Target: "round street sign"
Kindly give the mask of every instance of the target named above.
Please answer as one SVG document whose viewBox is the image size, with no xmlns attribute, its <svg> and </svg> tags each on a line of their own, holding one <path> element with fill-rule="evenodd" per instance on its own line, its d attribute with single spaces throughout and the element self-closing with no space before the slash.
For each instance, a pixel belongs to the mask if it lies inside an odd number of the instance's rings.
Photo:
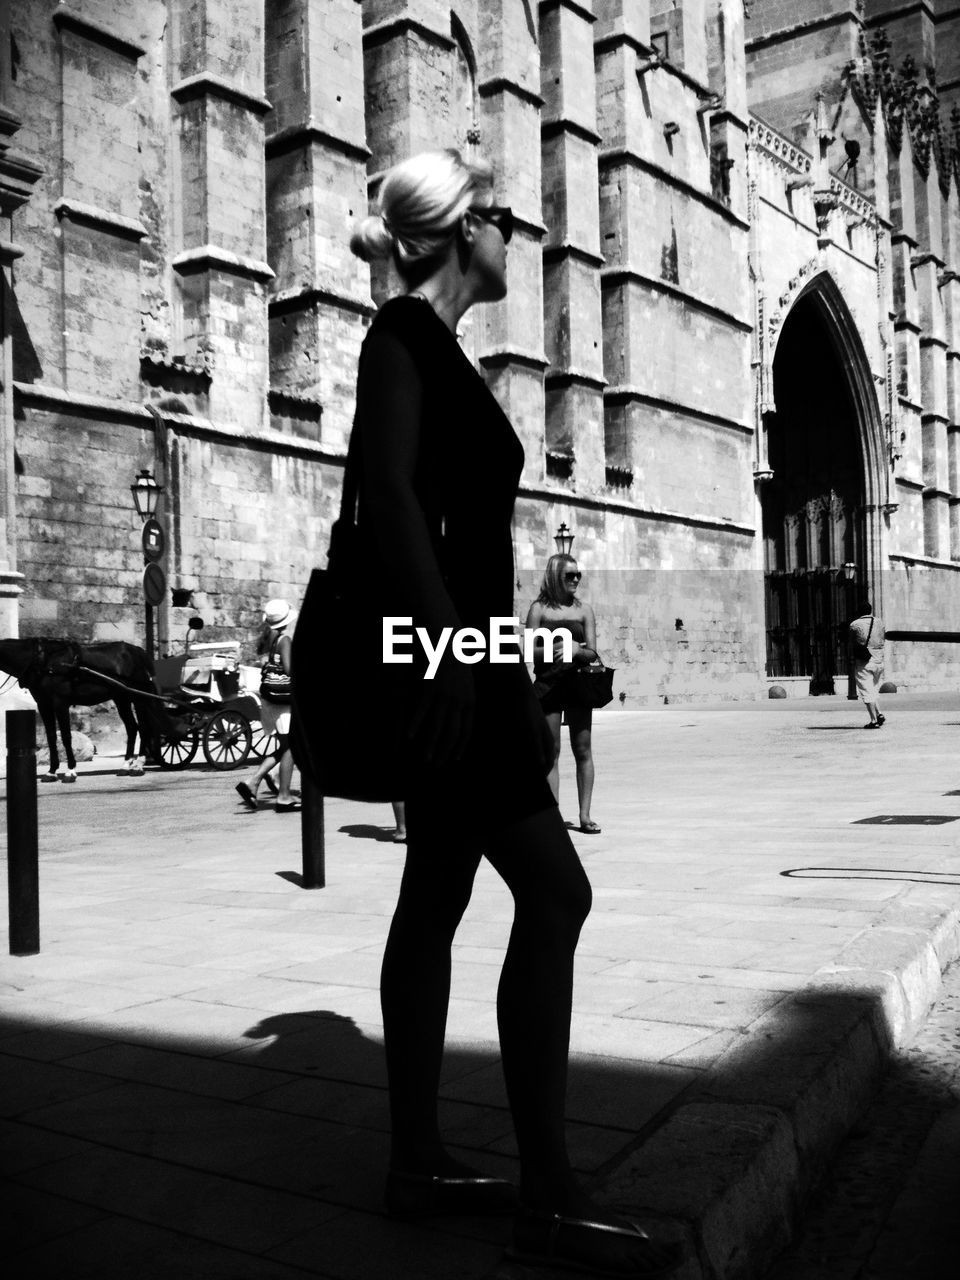
<svg viewBox="0 0 960 1280">
<path fill-rule="evenodd" d="M 166 588 L 166 580 L 165 575 L 160 565 L 154 562 L 146 564 L 143 575 L 143 589 L 146 603 L 152 606 L 159 606 L 163 600 Z"/>
<path fill-rule="evenodd" d="M 165 535 L 162 525 L 155 519 L 151 517 L 144 522 L 142 530 L 142 547 L 145 558 L 151 562 L 159 560 L 163 556 L 165 549 Z"/>
</svg>

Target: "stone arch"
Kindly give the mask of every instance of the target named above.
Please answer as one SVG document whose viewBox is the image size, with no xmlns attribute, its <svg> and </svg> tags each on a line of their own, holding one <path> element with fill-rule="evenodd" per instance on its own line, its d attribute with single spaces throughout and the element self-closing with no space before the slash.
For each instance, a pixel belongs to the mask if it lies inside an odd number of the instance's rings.
<svg viewBox="0 0 960 1280">
<path fill-rule="evenodd" d="M 871 594 L 878 611 L 882 612 L 883 578 L 881 571 L 884 528 L 884 517 L 891 511 L 889 449 L 886 427 L 878 393 L 878 383 L 885 388 L 889 375 L 887 370 L 878 378 L 872 371 L 857 324 L 835 278 L 826 267 L 813 270 L 807 263 L 779 301 L 779 312 L 772 318 L 769 347 L 771 370 L 787 318 L 804 298 L 815 305 L 847 378 L 855 413 L 863 471 L 865 516 L 864 525 L 864 584 Z"/>
<path fill-rule="evenodd" d="M 826 269 L 806 270 L 792 280 L 769 332 L 770 379 L 763 425 L 764 482 L 761 495 L 768 675 L 809 678 L 811 693 L 837 693 L 848 672 L 846 629 L 857 596 L 867 589 L 881 611 L 880 543 L 889 472 L 879 397 L 860 333 L 835 279 Z M 841 566 L 856 564 L 856 580 L 849 579 Z"/>
</svg>

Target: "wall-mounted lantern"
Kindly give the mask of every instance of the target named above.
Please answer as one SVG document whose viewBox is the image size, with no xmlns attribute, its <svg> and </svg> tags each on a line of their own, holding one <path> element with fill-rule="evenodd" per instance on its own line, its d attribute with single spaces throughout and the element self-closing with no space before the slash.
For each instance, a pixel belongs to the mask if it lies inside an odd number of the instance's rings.
<svg viewBox="0 0 960 1280">
<path fill-rule="evenodd" d="M 154 516 L 159 498 L 163 491 L 163 487 L 157 482 L 149 469 L 142 469 L 130 487 L 136 510 L 142 521 L 146 521 Z"/>
<path fill-rule="evenodd" d="M 563 521 L 554 537 L 555 544 L 557 548 L 557 554 L 566 555 L 570 555 L 574 536 L 567 527 Z"/>
</svg>

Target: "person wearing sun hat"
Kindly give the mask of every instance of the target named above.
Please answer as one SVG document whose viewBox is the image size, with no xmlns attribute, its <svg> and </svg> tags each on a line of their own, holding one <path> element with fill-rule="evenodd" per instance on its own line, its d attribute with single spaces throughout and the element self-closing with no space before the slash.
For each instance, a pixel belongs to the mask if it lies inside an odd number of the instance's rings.
<svg viewBox="0 0 960 1280">
<path fill-rule="evenodd" d="M 261 721 L 264 731 L 277 735 L 277 744 L 273 753 L 265 757 L 249 780 L 236 784 L 236 789 L 246 807 L 255 812 L 259 806 L 257 792 L 260 784 L 278 764 L 279 788 L 275 806 L 276 812 L 293 812 L 301 807 L 289 792 L 293 769 L 293 759 L 289 744 L 290 722 L 289 691 L 284 701 L 273 700 L 267 687 L 269 671 L 282 685 L 284 674 L 289 682 L 291 667 L 291 640 L 290 636 L 294 615 L 287 601 L 281 598 L 273 598 L 263 608 L 263 621 L 266 634 L 260 651 L 265 653 L 264 677 L 261 687 Z"/>
</svg>

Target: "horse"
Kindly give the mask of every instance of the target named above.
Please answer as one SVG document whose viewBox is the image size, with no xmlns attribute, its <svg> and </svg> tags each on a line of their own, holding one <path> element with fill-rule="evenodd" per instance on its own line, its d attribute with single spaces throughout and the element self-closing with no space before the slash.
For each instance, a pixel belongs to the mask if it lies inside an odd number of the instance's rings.
<svg viewBox="0 0 960 1280">
<path fill-rule="evenodd" d="M 69 712 L 71 705 L 89 706 L 113 700 L 127 733 L 124 772 L 135 776 L 144 773 L 142 758 L 134 751 L 137 737 L 156 756 L 156 727 L 159 720 L 149 699 L 137 696 L 138 691 L 155 694 L 152 663 L 144 650 L 126 642 L 77 643 L 67 639 L 32 638 L 0 640 L 0 670 L 14 676 L 35 700 L 45 730 L 49 751 L 49 770 L 40 777 L 42 782 L 76 782 L 76 762 L 72 746 Z M 67 766 L 61 775 L 57 741 L 57 727 L 62 739 Z M 109 679 L 99 680 L 91 672 L 99 672 Z M 144 725 L 150 734 L 149 742 L 144 738 Z"/>
</svg>

